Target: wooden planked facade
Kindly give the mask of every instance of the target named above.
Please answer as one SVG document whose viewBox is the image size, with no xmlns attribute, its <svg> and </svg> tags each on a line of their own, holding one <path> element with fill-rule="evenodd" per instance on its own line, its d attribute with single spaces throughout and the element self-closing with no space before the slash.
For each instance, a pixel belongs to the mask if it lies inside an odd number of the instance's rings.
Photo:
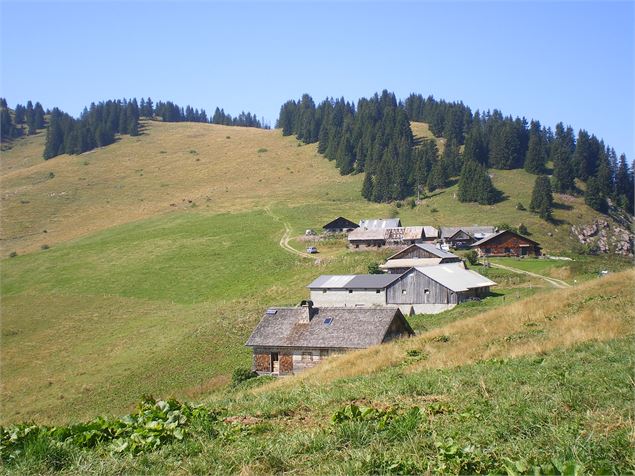
<svg viewBox="0 0 635 476">
<path fill-rule="evenodd" d="M 431 303 L 438 304 L 454 304 L 458 303 L 457 295 L 444 286 L 415 270 L 403 275 L 401 279 L 387 289 L 387 304 L 427 304 Z"/>
<path fill-rule="evenodd" d="M 540 256 L 541 249 L 538 243 L 515 232 L 508 230 L 504 230 L 490 237 L 488 237 L 473 244 L 472 247 L 476 249 L 480 256 L 513 256 L 517 257 L 526 256 Z"/>
</svg>

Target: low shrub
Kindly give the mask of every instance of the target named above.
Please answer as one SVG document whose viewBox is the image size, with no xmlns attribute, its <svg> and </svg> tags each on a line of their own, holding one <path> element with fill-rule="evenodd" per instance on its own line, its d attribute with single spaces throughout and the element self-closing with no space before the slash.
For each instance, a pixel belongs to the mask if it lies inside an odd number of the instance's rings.
<svg viewBox="0 0 635 476">
<path fill-rule="evenodd" d="M 232 386 L 236 386 L 244 382 L 253 378 L 258 377 L 258 374 L 250 369 L 244 368 L 236 368 L 232 373 Z"/>
<path fill-rule="evenodd" d="M 468 261 L 470 265 L 476 265 L 478 262 L 478 253 L 474 250 L 469 250 L 471 251 L 467 252 L 465 256 Z"/>
</svg>

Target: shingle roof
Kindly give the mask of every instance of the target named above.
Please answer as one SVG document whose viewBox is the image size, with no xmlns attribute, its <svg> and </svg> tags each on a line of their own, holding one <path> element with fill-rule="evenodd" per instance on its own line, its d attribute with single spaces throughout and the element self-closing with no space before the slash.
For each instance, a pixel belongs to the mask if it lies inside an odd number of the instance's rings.
<svg viewBox="0 0 635 476">
<path fill-rule="evenodd" d="M 477 237 L 476 235 L 480 235 L 478 237 L 482 237 L 481 235 L 486 235 L 495 233 L 496 228 L 493 226 L 468 226 L 464 227 L 441 227 L 441 238 L 447 239 L 451 237 L 456 234 L 460 230 L 462 230 L 468 234 L 473 237 Z"/>
<path fill-rule="evenodd" d="M 415 269 L 454 292 L 462 292 L 471 289 L 496 285 L 496 283 L 481 275 L 473 271 L 465 269 L 462 263 L 449 263 L 435 266 L 423 267 L 418 267 Z"/>
<path fill-rule="evenodd" d="M 301 322 L 307 310 L 303 308 L 275 308 L 275 313 L 265 313 L 260 322 L 247 341 L 246 345 L 254 347 L 294 347 L 317 348 L 340 348 L 345 349 L 364 348 L 382 343 L 391 324 L 395 318 L 403 320 L 404 326 L 410 333 L 414 333 L 401 313 L 398 308 L 313 308 L 313 316 L 309 323 Z M 331 318 L 330 324 L 325 323 L 326 318 Z"/>
<path fill-rule="evenodd" d="M 500 232 L 487 236 L 472 244 L 471 246 L 474 247 L 484 244 L 494 238 L 498 237 L 505 233 L 510 233 L 519 237 L 535 245 L 540 245 L 537 242 L 510 230 L 501 230 Z"/>
<path fill-rule="evenodd" d="M 312 282 L 307 287 L 311 289 L 384 289 L 390 284 L 398 279 L 400 275 L 390 274 L 367 274 L 365 275 L 323 275 L 319 277 Z"/>
<path fill-rule="evenodd" d="M 364 219 L 360 220 L 359 224 L 360 228 L 372 229 L 376 229 L 381 228 L 381 229 L 392 228 L 396 228 L 401 226 L 400 218 L 390 218 L 388 219 Z"/>
<path fill-rule="evenodd" d="M 385 229 L 378 228 L 374 229 L 357 228 L 349 233 L 348 238 L 349 241 L 362 240 L 385 240 Z"/>
</svg>

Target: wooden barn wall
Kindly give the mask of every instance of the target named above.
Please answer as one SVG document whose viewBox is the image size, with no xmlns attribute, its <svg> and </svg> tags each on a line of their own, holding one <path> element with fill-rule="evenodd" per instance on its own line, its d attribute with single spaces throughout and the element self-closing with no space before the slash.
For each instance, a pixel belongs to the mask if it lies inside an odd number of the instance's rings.
<svg viewBox="0 0 635 476">
<path fill-rule="evenodd" d="M 427 303 L 438 304 L 453 304 L 458 303 L 458 296 L 447 288 L 419 272 L 413 271 L 387 288 L 387 304 L 415 304 L 419 303 L 423 304 Z M 429 290 L 428 294 L 425 293 L 425 289 Z M 405 294 L 401 291 L 406 290 Z"/>
<path fill-rule="evenodd" d="M 528 246 L 524 246 L 527 255 L 533 255 L 538 254 L 538 250 L 535 245 L 519 237 L 512 234 L 505 234 L 494 238 L 485 244 L 479 246 L 479 248 L 484 254 L 493 255 L 512 255 L 521 256 L 521 245 L 530 245 Z"/>
</svg>

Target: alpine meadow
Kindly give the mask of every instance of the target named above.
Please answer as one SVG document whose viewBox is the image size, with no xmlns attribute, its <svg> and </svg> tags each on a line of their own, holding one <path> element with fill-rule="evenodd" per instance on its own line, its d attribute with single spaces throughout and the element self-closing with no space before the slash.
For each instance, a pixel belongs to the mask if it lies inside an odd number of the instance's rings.
<svg viewBox="0 0 635 476">
<path fill-rule="evenodd" d="M 42 5 L 39 12 L 9 0 L 2 4 L 3 97 L 0 101 L 0 475 L 236 474 L 365 475 L 463 474 L 546 475 L 635 474 L 635 339 L 634 245 L 635 168 L 631 155 L 633 113 L 623 106 L 633 97 L 632 23 L 633 4 L 504 4 L 434 3 L 251 4 L 244 11 L 231 4 L 114 2 Z M 23 24 L 42 31 L 53 23 L 61 28 L 36 46 L 24 33 Z M 553 45 L 570 58 L 563 70 Z M 564 19 L 595 35 L 588 39 Z"/>
</svg>

